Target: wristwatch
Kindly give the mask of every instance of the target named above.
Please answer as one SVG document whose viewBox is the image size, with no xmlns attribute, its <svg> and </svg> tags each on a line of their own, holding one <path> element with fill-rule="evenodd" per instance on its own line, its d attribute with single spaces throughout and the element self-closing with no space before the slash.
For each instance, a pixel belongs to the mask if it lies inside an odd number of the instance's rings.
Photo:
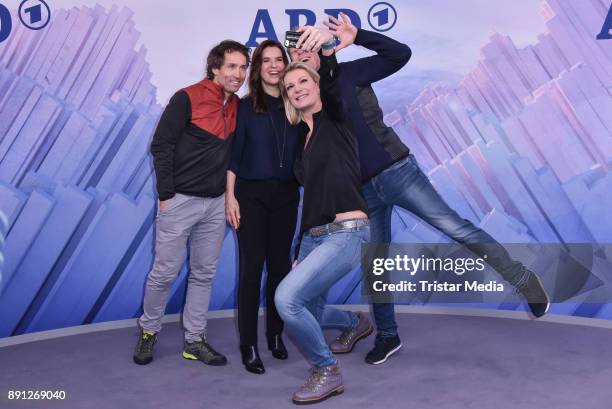
<svg viewBox="0 0 612 409">
<path fill-rule="evenodd" d="M 321 48 L 324 50 L 329 50 L 335 48 L 337 42 L 337 38 L 336 37 L 332 37 L 334 38 L 329 42 L 322 45 Z"/>
</svg>

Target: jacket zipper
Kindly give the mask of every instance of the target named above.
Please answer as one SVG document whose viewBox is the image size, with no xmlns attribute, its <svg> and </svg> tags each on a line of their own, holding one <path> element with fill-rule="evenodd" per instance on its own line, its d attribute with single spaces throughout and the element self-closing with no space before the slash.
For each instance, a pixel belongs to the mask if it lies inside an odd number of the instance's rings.
<svg viewBox="0 0 612 409">
<path fill-rule="evenodd" d="M 222 111 L 224 126 L 223 140 L 225 140 L 227 137 L 227 128 L 226 113 L 226 109 L 225 111 L 226 104 L 224 103 L 222 107 Z"/>
</svg>

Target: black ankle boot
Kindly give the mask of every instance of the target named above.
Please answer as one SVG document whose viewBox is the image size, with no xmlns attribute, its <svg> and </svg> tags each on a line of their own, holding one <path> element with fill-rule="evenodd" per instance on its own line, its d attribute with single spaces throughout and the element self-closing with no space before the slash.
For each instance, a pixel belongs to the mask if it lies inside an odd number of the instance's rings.
<svg viewBox="0 0 612 409">
<path fill-rule="evenodd" d="M 244 365 L 246 370 L 253 373 L 257 374 L 261 374 L 265 373 L 265 369 L 261 360 L 259 356 L 258 351 L 256 346 L 250 345 L 245 346 L 241 345 L 240 348 L 242 358 L 242 362 Z"/>
<path fill-rule="evenodd" d="M 272 353 L 273 357 L 277 359 L 284 360 L 288 358 L 288 354 L 282 339 L 281 335 L 275 335 L 268 338 L 268 348 Z"/>
</svg>

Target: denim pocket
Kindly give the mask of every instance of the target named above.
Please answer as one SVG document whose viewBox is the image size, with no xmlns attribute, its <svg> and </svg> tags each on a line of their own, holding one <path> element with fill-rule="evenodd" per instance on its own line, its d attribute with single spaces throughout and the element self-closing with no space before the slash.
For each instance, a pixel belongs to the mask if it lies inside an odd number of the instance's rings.
<svg viewBox="0 0 612 409">
<path fill-rule="evenodd" d="M 360 226 L 362 227 L 348 229 L 339 231 L 327 236 L 333 239 L 332 240 L 342 247 L 351 246 L 360 246 L 360 245 L 368 242 L 370 237 L 370 226 Z M 355 243 L 348 243 L 352 241 L 355 241 Z"/>
<path fill-rule="evenodd" d="M 338 250 L 347 253 L 343 256 L 347 257 L 347 261 L 351 269 L 359 264 L 361 257 L 361 246 L 369 241 L 369 226 L 364 226 L 352 231 L 343 233 L 345 237 L 342 238 L 339 242 L 342 248 Z"/>
</svg>

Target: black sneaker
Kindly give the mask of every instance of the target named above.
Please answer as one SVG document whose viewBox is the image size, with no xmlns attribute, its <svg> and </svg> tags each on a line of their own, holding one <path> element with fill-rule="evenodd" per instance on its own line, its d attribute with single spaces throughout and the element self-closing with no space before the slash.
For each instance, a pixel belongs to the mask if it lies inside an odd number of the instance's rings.
<svg viewBox="0 0 612 409">
<path fill-rule="evenodd" d="M 399 350 L 402 346 L 401 342 L 398 335 L 391 337 L 382 337 L 379 335 L 377 335 L 375 341 L 375 345 L 373 349 L 366 355 L 365 359 L 366 363 L 375 365 L 384 363 L 389 357 Z"/>
<path fill-rule="evenodd" d="M 216 351 L 205 341 L 202 340 L 191 343 L 185 342 L 182 356 L 186 359 L 195 360 L 199 360 L 208 365 L 219 366 L 224 366 L 227 362 L 226 357 Z"/>
<path fill-rule="evenodd" d="M 517 292 L 523 296 L 528 303 L 529 308 L 534 317 L 538 318 L 546 314 L 550 306 L 550 300 L 548 294 L 547 294 L 539 277 L 534 273 L 526 269 L 523 279 L 517 284 L 516 288 Z"/>
<path fill-rule="evenodd" d="M 149 364 L 153 359 L 153 349 L 157 339 L 156 333 L 148 332 L 141 329 L 140 337 L 133 356 L 133 359 L 136 364 L 143 365 Z"/>
</svg>

